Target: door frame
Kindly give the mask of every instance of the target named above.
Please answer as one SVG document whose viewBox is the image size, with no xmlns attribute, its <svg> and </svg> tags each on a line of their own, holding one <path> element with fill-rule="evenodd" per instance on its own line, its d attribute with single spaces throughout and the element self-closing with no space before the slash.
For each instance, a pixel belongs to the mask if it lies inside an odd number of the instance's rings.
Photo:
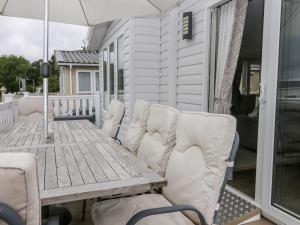
<svg viewBox="0 0 300 225">
<path fill-rule="evenodd" d="M 272 184 L 273 178 L 273 166 L 274 142 L 276 107 L 277 85 L 279 54 L 280 33 L 281 13 L 281 6 L 282 0 L 265 0 L 263 42 L 261 86 L 262 96 L 260 100 L 260 111 L 258 151 L 256 190 L 256 200 L 260 201 L 262 208 L 263 214 L 273 220 L 281 224 L 290 224 L 288 225 L 300 224 L 298 219 L 271 205 Z"/>
</svg>

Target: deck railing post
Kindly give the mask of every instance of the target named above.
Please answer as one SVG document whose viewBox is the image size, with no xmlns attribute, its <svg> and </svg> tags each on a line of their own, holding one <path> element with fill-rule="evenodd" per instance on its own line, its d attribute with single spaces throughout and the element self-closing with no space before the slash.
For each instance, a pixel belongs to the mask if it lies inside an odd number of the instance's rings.
<svg viewBox="0 0 300 225">
<path fill-rule="evenodd" d="M 15 98 L 16 94 L 14 94 L 8 93 L 10 94 L 5 94 L 4 97 L 4 102 L 6 102 L 13 101 Z"/>
<path fill-rule="evenodd" d="M 5 94 L 7 90 L 4 86 L 3 87 L 2 86 L 0 90 L 2 99 L 1 101 L 4 102 L 5 100 Z"/>
<path fill-rule="evenodd" d="M 100 103 L 101 99 L 101 95 L 100 91 L 96 91 L 98 92 L 95 92 L 95 120 L 97 128 L 100 128 L 100 107 L 101 103 L 100 105 L 101 101 Z"/>
</svg>

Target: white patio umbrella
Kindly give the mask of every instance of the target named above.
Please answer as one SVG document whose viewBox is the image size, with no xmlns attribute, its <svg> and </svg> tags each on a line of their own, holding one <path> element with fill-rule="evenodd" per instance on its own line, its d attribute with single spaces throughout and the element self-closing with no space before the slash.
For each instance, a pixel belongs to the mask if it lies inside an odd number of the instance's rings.
<svg viewBox="0 0 300 225">
<path fill-rule="evenodd" d="M 140 16 L 151 15 L 158 14 L 170 8 L 176 4 L 178 0 L 0 0 L 0 15 L 25 18 L 44 20 L 43 64 L 42 68 L 43 72 L 44 110 L 44 138 L 48 138 L 48 77 L 49 73 L 48 58 L 48 21 L 59 22 L 73 24 L 90 26 L 109 21 L 125 17 Z"/>
</svg>

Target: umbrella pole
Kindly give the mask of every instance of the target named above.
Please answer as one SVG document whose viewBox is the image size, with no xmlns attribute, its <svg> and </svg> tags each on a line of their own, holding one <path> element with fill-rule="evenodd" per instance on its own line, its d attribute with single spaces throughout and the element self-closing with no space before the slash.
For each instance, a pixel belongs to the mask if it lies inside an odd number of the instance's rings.
<svg viewBox="0 0 300 225">
<path fill-rule="evenodd" d="M 43 99 L 44 109 L 43 122 L 44 120 L 43 129 L 43 135 L 46 140 L 48 137 L 48 78 L 49 74 L 48 55 L 48 42 L 49 32 L 48 23 L 49 25 L 48 16 L 48 7 L 49 5 L 48 0 L 45 0 L 44 28 L 44 32 L 43 51 L 43 63 L 42 67 L 43 83 Z"/>
</svg>

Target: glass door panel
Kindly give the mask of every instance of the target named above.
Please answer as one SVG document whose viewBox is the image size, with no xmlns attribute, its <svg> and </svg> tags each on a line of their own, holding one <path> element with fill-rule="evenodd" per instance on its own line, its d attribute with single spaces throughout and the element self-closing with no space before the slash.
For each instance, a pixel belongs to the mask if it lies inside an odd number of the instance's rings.
<svg viewBox="0 0 300 225">
<path fill-rule="evenodd" d="M 273 166 L 273 174 L 272 189 L 271 204 L 287 213 L 300 218 L 300 0 L 283 0 L 281 7 L 280 43 L 279 54 L 279 62 L 277 82 L 276 112 L 275 123 L 274 145 Z"/>
</svg>

